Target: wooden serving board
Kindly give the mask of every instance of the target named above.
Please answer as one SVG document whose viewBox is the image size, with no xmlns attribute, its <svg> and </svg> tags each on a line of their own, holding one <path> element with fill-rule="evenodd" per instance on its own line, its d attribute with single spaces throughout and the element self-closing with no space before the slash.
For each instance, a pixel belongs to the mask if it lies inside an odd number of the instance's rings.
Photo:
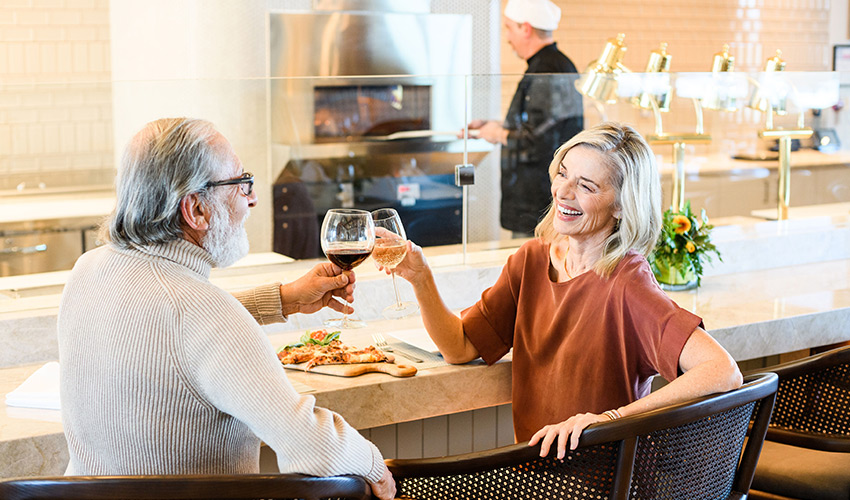
<svg viewBox="0 0 850 500">
<path fill-rule="evenodd" d="M 417 374 L 417 368 L 410 365 L 397 365 L 393 363 L 381 362 L 376 363 L 343 364 L 335 365 L 321 365 L 315 366 L 309 370 L 306 370 L 306 363 L 294 364 L 285 364 L 284 367 L 290 369 L 304 371 L 310 373 L 316 373 L 344 377 L 352 377 L 371 372 L 382 372 L 397 377 L 409 377 Z"/>
</svg>

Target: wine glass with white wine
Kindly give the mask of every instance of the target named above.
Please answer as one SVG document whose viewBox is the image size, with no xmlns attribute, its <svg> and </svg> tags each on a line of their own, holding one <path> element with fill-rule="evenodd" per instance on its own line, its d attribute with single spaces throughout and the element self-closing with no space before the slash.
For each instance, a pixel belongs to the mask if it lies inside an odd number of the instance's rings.
<svg viewBox="0 0 850 500">
<path fill-rule="evenodd" d="M 407 251 L 407 240 L 402 222 L 396 210 L 389 208 L 375 210 L 371 212 L 376 230 L 376 238 L 372 256 L 377 263 L 391 271 L 404 259 Z M 399 319 L 416 313 L 420 310 L 416 303 L 401 301 L 397 287 L 395 273 L 392 272 L 393 285 L 395 293 L 396 303 L 387 307 L 383 311 L 384 317 L 388 319 Z"/>
<path fill-rule="evenodd" d="M 325 215 L 321 230 L 321 246 L 328 259 L 345 271 L 349 271 L 367 259 L 372 252 L 375 244 L 375 226 L 371 215 L 368 211 L 352 209 L 330 209 Z M 360 328 L 367 325 L 362 321 L 349 319 L 347 313 L 340 319 L 325 320 L 324 325 L 336 328 Z"/>
</svg>

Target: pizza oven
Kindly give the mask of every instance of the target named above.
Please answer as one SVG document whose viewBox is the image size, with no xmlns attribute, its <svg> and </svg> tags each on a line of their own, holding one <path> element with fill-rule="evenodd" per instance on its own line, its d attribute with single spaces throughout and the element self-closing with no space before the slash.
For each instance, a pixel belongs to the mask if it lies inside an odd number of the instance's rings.
<svg viewBox="0 0 850 500">
<path fill-rule="evenodd" d="M 270 14 L 271 101 L 274 219 L 274 251 L 296 258 L 321 257 L 318 230 L 327 209 L 342 207 L 370 210 L 389 206 L 399 211 L 410 239 L 426 246 L 461 242 L 462 191 L 454 182 L 454 166 L 463 162 L 464 147 L 475 147 L 468 162 L 490 150 L 489 145 L 465 144 L 454 135 L 466 123 L 464 90 L 471 65 L 471 17 L 467 15 L 389 12 L 337 11 L 329 12 L 279 12 Z"/>
</svg>

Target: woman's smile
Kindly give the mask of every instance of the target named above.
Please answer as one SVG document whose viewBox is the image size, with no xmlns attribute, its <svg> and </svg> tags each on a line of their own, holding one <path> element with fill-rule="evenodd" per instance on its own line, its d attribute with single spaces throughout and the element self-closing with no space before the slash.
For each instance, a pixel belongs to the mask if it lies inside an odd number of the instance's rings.
<svg viewBox="0 0 850 500">
<path fill-rule="evenodd" d="M 558 203 L 557 205 L 559 217 L 562 220 L 569 221 L 573 221 L 577 219 L 584 214 L 583 212 L 564 204 Z"/>
</svg>

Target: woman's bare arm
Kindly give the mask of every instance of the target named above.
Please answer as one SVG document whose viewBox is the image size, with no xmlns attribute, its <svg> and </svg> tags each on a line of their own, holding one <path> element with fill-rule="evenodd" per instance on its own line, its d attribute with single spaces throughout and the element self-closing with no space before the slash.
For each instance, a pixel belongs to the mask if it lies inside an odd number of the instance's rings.
<svg viewBox="0 0 850 500">
<path fill-rule="evenodd" d="M 690 336 L 679 357 L 679 367 L 684 373 L 665 386 L 636 401 L 616 409 L 623 416 L 632 415 L 671 405 L 709 394 L 728 391 L 740 387 L 742 383 L 742 376 L 734 360 L 706 331 L 698 327 Z M 568 438 L 570 449 L 576 449 L 582 430 L 591 424 L 610 420 L 606 415 L 587 413 L 576 415 L 560 423 L 546 426 L 537 432 L 528 444 L 533 445 L 542 440 L 541 449 L 541 456 L 546 456 L 552 443 L 556 443 L 558 458 L 564 458 Z"/>
<path fill-rule="evenodd" d="M 464 334 L 461 319 L 446 306 L 439 293 L 431 270 L 426 261 L 421 248 L 408 240 L 408 250 L 404 260 L 393 270 L 396 274 L 412 284 L 421 310 L 421 314 L 426 329 L 447 362 L 454 364 L 460 364 L 468 362 L 479 357 L 478 351 Z"/>
</svg>

